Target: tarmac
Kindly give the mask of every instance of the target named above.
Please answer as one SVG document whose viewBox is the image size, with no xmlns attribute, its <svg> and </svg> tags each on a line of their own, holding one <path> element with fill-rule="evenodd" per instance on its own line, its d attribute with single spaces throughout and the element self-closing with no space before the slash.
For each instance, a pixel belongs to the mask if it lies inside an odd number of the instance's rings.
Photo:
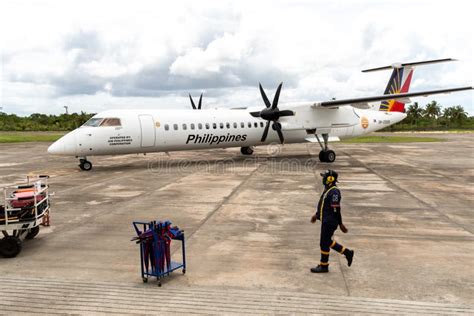
<svg viewBox="0 0 474 316">
<path fill-rule="evenodd" d="M 331 144 L 338 156 L 334 164 L 320 163 L 318 159 L 319 145 L 310 144 L 258 147 L 252 157 L 242 157 L 238 148 L 197 151 L 102 157 L 89 157 L 95 166 L 91 172 L 79 171 L 76 158 L 49 156 L 46 151 L 48 143 L 0 144 L 0 187 L 24 181 L 27 174 L 49 174 L 52 196 L 51 227 L 43 227 L 35 239 L 24 243 L 22 252 L 14 259 L 0 258 L 0 314 L 36 313 L 121 314 L 185 313 L 190 314 L 332 314 L 474 314 L 474 207 L 474 134 L 437 134 L 445 142 L 425 143 Z M 129 240 L 134 236 L 132 220 L 169 220 L 186 231 L 187 271 L 183 274 L 177 271 L 164 280 L 161 289 L 153 279 L 143 284 L 140 275 L 139 246 Z M 336 232 L 335 240 L 356 251 L 353 265 L 349 268 L 344 257 L 332 251 L 330 257 L 330 274 L 314 275 L 308 269 L 318 264 L 320 223 L 310 224 L 322 187 L 319 173 L 329 168 L 336 170 L 340 176 L 339 186 L 342 192 L 342 214 L 348 233 Z M 173 258 L 180 260 L 180 247 L 177 242 L 173 246 Z"/>
</svg>

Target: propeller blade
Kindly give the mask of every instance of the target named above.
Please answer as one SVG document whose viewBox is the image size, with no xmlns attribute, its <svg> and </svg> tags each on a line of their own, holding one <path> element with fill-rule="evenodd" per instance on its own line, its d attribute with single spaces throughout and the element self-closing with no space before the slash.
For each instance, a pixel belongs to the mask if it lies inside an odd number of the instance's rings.
<svg viewBox="0 0 474 316">
<path fill-rule="evenodd" d="M 282 86 L 283 83 L 281 82 L 278 87 L 273 100 L 272 108 L 273 110 L 277 108 L 279 99 L 279 97 Z"/>
<path fill-rule="evenodd" d="M 201 93 L 200 98 L 198 104 L 198 108 L 200 111 L 202 103 L 202 99 L 203 93 Z"/>
<path fill-rule="evenodd" d="M 279 124 L 276 122 L 274 122 L 273 127 L 277 132 L 280 140 L 281 144 L 284 144 L 284 138 L 282 133 L 280 124 Z"/>
<path fill-rule="evenodd" d="M 267 108 L 270 108 L 271 106 L 270 102 L 265 93 L 260 83 L 259 82 L 259 86 L 260 92 L 261 94 L 265 104 Z"/>
<path fill-rule="evenodd" d="M 268 120 L 264 130 L 261 140 L 261 142 L 264 142 L 266 140 L 270 124 L 270 120 L 269 122 Z"/>
<path fill-rule="evenodd" d="M 190 94 L 189 95 L 189 99 L 190 97 L 191 104 L 194 110 L 196 109 L 196 107 L 192 98 Z"/>
<path fill-rule="evenodd" d="M 283 111 L 279 111 L 279 115 L 280 117 L 285 116 L 293 116 L 295 115 L 293 111 L 289 110 L 281 110 Z"/>
<path fill-rule="evenodd" d="M 250 112 L 250 114 L 254 117 L 260 117 L 260 112 L 258 111 L 256 112 Z"/>
</svg>

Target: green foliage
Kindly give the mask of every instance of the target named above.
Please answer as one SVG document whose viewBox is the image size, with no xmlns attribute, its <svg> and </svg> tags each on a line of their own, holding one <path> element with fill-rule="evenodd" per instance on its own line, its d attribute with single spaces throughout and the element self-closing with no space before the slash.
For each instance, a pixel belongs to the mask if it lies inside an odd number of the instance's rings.
<svg viewBox="0 0 474 316">
<path fill-rule="evenodd" d="M 40 132 L 0 132 L 0 143 L 6 143 L 29 142 L 53 142 L 57 140 L 64 135 L 64 133 Z"/>
<path fill-rule="evenodd" d="M 459 105 L 446 108 L 442 110 L 440 105 L 436 101 L 432 101 L 424 107 L 420 107 L 418 103 L 416 102 L 408 106 L 407 111 L 406 109 L 407 118 L 401 122 L 386 128 L 380 131 L 411 131 L 416 130 L 420 131 L 433 130 L 474 130 L 474 117 L 469 117 L 467 113 L 462 106 Z"/>
<path fill-rule="evenodd" d="M 37 113 L 32 114 L 26 117 L 20 117 L 14 114 L 7 114 L 0 111 L 0 131 L 69 131 L 79 127 L 92 117 L 95 114 L 90 114 L 83 112 L 79 114 L 75 113 L 70 114 L 52 115 L 48 115 Z"/>
</svg>

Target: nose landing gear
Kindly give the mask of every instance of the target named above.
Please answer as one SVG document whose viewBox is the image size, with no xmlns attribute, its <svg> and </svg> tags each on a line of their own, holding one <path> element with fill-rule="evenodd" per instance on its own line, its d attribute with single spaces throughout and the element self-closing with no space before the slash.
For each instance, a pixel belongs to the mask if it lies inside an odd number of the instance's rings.
<svg viewBox="0 0 474 316">
<path fill-rule="evenodd" d="M 84 158 L 79 159 L 80 164 L 79 165 L 80 169 L 84 171 L 90 171 L 92 168 L 92 163 L 89 161 L 84 157 Z"/>
</svg>

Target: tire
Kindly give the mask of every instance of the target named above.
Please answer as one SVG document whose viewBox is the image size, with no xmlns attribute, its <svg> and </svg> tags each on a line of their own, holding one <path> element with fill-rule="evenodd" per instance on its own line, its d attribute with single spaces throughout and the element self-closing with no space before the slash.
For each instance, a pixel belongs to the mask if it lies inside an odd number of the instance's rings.
<svg viewBox="0 0 474 316">
<path fill-rule="evenodd" d="M 25 239 L 30 240 L 36 237 L 38 234 L 40 230 L 40 227 L 38 226 L 31 228 L 25 237 Z"/>
<path fill-rule="evenodd" d="M 321 150 L 319 153 L 319 158 L 320 162 L 326 162 L 325 157 L 325 152 Z"/>
<path fill-rule="evenodd" d="M 86 160 L 82 161 L 81 161 L 80 165 L 79 165 L 81 169 L 81 170 L 86 171 L 90 171 L 92 168 L 92 163 Z"/>
<path fill-rule="evenodd" d="M 254 151 L 252 147 L 241 147 L 241 153 L 244 155 L 252 155 Z"/>
<path fill-rule="evenodd" d="M 325 154 L 326 162 L 333 163 L 336 159 L 336 153 L 334 151 L 330 150 L 327 150 Z"/>
<path fill-rule="evenodd" d="M 0 243 L 0 254 L 4 257 L 9 258 L 13 258 L 17 256 L 21 251 L 22 247 L 21 240 L 17 237 L 12 236 L 8 236 L 8 237 L 3 238 Z"/>
</svg>

